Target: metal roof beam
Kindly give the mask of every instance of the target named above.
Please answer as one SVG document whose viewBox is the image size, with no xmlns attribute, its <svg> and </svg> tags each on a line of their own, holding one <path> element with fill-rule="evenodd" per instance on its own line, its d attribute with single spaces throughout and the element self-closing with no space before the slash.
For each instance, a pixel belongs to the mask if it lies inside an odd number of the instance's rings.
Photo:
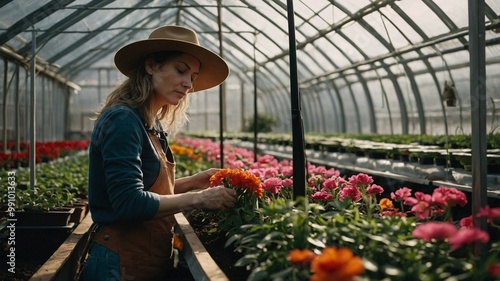
<svg viewBox="0 0 500 281">
<path fill-rule="evenodd" d="M 46 4 L 15 23 L 11 26 L 4 32 L 0 36 L 0 45 L 4 44 L 8 41 L 13 38 L 18 34 L 24 31 L 28 28 L 34 25 L 45 18 L 49 16 L 63 7 L 76 0 L 61 0 L 59 1 L 50 1 Z"/>
</svg>

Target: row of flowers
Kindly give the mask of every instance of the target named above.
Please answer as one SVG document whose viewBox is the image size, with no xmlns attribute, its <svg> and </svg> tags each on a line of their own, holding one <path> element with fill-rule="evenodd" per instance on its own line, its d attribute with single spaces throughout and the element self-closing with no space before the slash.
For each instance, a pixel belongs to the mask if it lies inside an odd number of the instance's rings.
<svg viewBox="0 0 500 281">
<path fill-rule="evenodd" d="M 89 144 L 89 140 L 76 140 L 72 141 L 36 142 L 36 151 L 35 162 L 38 163 L 51 161 L 61 157 L 64 157 L 79 151 L 86 150 Z M 5 169 L 7 170 L 22 167 L 27 167 L 29 164 L 29 151 L 30 145 L 26 142 L 21 142 L 18 148 L 16 143 L 12 142 L 8 142 L 6 151 L 0 151 L 0 169 Z"/>
<path fill-rule="evenodd" d="M 428 194 L 405 187 L 394 190 L 386 190 L 374 182 L 371 176 L 362 173 L 348 177 L 340 175 L 338 170 L 308 163 L 306 170 L 307 176 L 306 197 L 293 200 L 293 162 L 286 160 L 280 161 L 269 155 L 258 156 L 254 163 L 253 151 L 227 146 L 224 150 L 226 169 L 222 169 L 211 178 L 211 187 L 223 184 L 238 191 L 238 201 L 234 208 L 223 211 L 206 213 L 219 222 L 217 230 L 228 234 L 227 244 L 242 254 L 236 265 L 245 267 L 251 271 L 247 280 L 489 280 L 500 277 L 499 241 L 491 239 L 498 230 L 497 222 L 500 218 L 500 208 L 483 207 L 475 218 L 470 215 L 459 218 L 453 218 L 453 210 L 470 208 L 465 194 L 454 188 L 440 186 Z M 191 148 L 191 154 L 202 154 L 207 161 L 219 166 L 219 145 L 209 140 L 199 139 L 176 139 L 177 143 Z M 473 247 L 481 242 L 489 251 L 480 255 L 474 255 Z M 482 220 L 488 221 L 488 229 L 483 230 L 476 226 Z"/>
</svg>

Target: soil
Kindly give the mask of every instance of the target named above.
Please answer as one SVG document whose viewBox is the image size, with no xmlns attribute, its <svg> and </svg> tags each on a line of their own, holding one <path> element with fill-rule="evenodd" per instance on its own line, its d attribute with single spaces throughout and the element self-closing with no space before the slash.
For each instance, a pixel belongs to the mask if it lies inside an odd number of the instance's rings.
<svg viewBox="0 0 500 281">
<path fill-rule="evenodd" d="M 64 241 L 69 235 L 69 231 L 65 230 L 29 229 L 20 229 L 16 229 L 15 245 L 8 245 L 7 235 L 4 230 L 1 234 L 1 246 L 0 253 L 2 257 L 1 261 L 6 260 L 11 246 L 15 247 L 15 265 L 14 274 L 7 270 L 11 267 L 6 262 L 2 262 L 0 266 L 0 280 L 16 281 L 27 280 L 43 265 Z"/>
<path fill-rule="evenodd" d="M 241 254 L 235 251 L 231 246 L 225 248 L 225 245 L 227 238 L 225 233 L 215 232 L 211 231 L 217 226 L 217 222 L 206 218 L 208 217 L 202 210 L 193 210 L 188 212 L 184 212 L 185 217 L 187 218 L 191 226 L 213 259 L 219 267 L 231 281 L 236 281 L 247 280 L 250 272 L 243 267 L 238 267 L 234 265 L 242 256 Z"/>
</svg>

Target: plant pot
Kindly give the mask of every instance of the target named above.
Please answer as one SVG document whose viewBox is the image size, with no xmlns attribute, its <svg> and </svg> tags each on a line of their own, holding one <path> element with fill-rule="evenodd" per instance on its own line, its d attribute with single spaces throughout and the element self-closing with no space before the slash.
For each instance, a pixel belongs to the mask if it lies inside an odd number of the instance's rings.
<svg viewBox="0 0 500 281">
<path fill-rule="evenodd" d="M 15 211 L 16 226 L 66 226 L 69 224 L 71 216 L 74 212 L 76 208 L 66 208 L 68 209 L 49 211 L 45 212 L 33 211 Z"/>
<path fill-rule="evenodd" d="M 73 213 L 72 213 L 69 221 L 78 224 L 84 219 L 88 212 L 88 203 L 83 201 L 76 203 L 73 206 L 74 210 L 75 209 Z"/>
</svg>

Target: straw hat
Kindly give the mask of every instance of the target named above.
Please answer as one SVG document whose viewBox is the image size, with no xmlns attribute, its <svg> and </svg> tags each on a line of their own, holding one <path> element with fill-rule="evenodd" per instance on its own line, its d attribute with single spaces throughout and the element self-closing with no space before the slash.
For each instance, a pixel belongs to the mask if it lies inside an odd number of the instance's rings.
<svg viewBox="0 0 500 281">
<path fill-rule="evenodd" d="M 224 82 L 229 73 L 229 68 L 226 62 L 218 55 L 200 45 L 196 33 L 192 30 L 184 27 L 176 26 L 163 26 L 153 31 L 150 35 L 148 39 L 134 42 L 123 47 L 117 51 L 114 58 L 115 64 L 120 71 L 128 77 L 132 76 L 143 61 L 147 55 L 162 51 L 179 51 L 196 57 L 201 63 L 199 74 L 194 83 L 194 87 L 193 91 L 199 91 L 214 87 Z"/>
</svg>

